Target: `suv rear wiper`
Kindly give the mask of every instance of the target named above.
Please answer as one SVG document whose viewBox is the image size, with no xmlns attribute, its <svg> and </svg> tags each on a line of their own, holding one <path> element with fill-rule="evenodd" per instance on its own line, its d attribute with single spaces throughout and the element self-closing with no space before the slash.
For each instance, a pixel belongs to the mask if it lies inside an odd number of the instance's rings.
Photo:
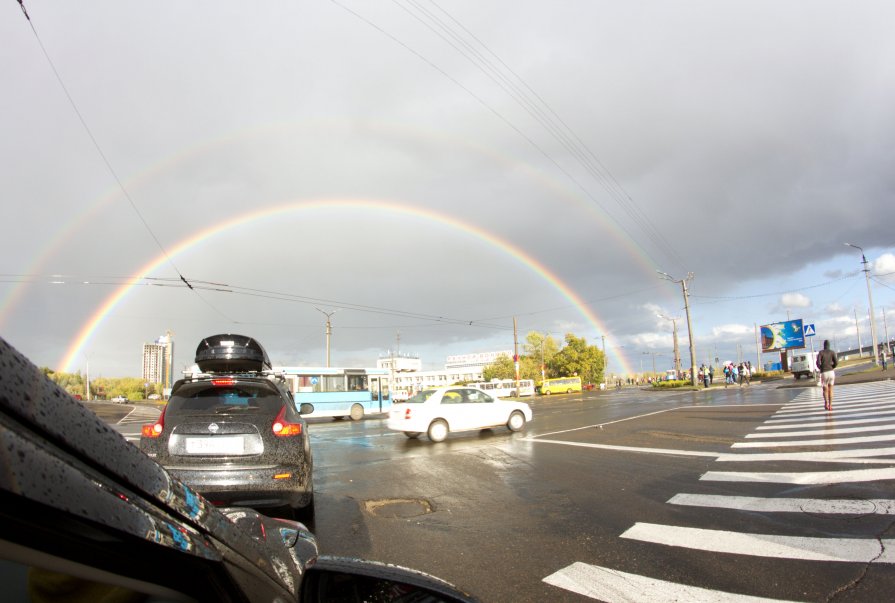
<svg viewBox="0 0 895 603">
<path fill-rule="evenodd" d="M 235 410 L 256 410 L 261 408 L 257 406 L 245 405 L 222 405 L 214 408 L 213 411 L 216 414 L 223 414 Z"/>
</svg>

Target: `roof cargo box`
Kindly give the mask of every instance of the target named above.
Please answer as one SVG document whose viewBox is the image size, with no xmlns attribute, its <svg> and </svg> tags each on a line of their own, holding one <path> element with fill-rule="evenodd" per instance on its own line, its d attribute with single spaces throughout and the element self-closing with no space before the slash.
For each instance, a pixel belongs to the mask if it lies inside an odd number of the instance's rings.
<svg viewBox="0 0 895 603">
<path fill-rule="evenodd" d="M 234 334 L 221 334 L 204 338 L 199 344 L 196 351 L 195 362 L 203 372 L 214 373 L 231 372 L 259 372 L 272 369 L 268 355 L 262 345 L 251 337 Z"/>
</svg>

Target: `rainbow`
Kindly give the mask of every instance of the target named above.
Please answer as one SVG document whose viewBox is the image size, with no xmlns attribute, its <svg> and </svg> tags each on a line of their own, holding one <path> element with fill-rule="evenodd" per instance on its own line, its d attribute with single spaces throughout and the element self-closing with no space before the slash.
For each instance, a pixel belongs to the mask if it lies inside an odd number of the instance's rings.
<svg viewBox="0 0 895 603">
<path fill-rule="evenodd" d="M 105 319 L 139 282 L 166 264 L 169 260 L 211 238 L 228 230 L 260 220 L 284 214 L 313 210 L 348 209 L 389 212 L 395 214 L 415 217 L 444 225 L 469 234 L 514 258 L 532 270 L 568 299 L 597 331 L 608 336 L 609 330 L 570 287 L 541 263 L 521 249 L 481 228 L 457 218 L 428 209 L 391 202 L 372 200 L 317 200 L 287 203 L 241 214 L 204 229 L 182 240 L 149 262 L 132 275 L 129 280 L 110 295 L 80 329 L 59 364 L 64 372 L 72 372 L 81 351 Z M 610 344 L 611 354 L 624 373 L 634 373 L 615 345 Z"/>
</svg>

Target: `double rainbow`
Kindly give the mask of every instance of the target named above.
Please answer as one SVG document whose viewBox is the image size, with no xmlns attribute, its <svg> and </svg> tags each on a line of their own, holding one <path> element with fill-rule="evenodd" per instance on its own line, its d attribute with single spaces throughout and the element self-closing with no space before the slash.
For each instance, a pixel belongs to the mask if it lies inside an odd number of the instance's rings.
<svg viewBox="0 0 895 603">
<path fill-rule="evenodd" d="M 392 202 L 373 200 L 317 200 L 288 203 L 256 210 L 236 216 L 206 228 L 180 241 L 167 250 L 167 254 L 160 254 L 134 273 L 127 282 L 112 293 L 80 329 L 59 363 L 63 371 L 72 372 L 81 351 L 105 319 L 134 287 L 138 286 L 142 280 L 182 253 L 221 233 L 257 221 L 280 215 L 315 210 L 346 209 L 387 212 L 432 221 L 468 234 L 499 250 L 525 265 L 562 294 L 585 318 L 598 333 L 609 335 L 609 330 L 580 297 L 563 281 L 540 262 L 521 249 L 501 238 L 477 226 L 448 215 L 428 209 Z M 610 344 L 611 354 L 623 373 L 633 373 L 624 357 L 617 352 L 616 346 Z"/>
</svg>

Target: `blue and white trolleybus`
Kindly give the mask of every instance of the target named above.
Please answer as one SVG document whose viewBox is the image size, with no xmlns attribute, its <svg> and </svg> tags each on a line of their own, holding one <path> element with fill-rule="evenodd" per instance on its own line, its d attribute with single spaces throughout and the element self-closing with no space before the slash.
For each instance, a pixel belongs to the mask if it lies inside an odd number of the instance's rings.
<svg viewBox="0 0 895 603">
<path fill-rule="evenodd" d="M 391 407 L 391 399 L 389 389 L 389 370 L 376 368 L 284 367 L 282 371 L 295 399 L 297 406 L 307 403 L 313 407 L 313 412 L 303 414 L 307 417 L 325 417 L 348 418 L 357 421 L 368 415 L 387 414 Z"/>
</svg>

